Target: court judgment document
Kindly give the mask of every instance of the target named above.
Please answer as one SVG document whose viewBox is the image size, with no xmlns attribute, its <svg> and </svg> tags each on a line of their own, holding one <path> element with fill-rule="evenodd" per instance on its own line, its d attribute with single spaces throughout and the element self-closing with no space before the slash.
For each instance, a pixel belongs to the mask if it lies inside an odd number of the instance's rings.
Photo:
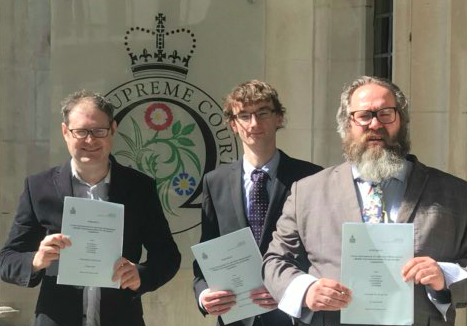
<svg viewBox="0 0 467 326">
<path fill-rule="evenodd" d="M 120 204 L 75 197 L 65 197 L 61 234 L 69 236 L 72 244 L 71 246 L 61 250 L 59 261 L 57 283 L 78 286 L 85 286 L 119 288 L 120 284 L 112 281 L 113 269 L 116 262 L 122 255 L 124 220 L 124 206 Z"/>
<path fill-rule="evenodd" d="M 221 316 L 224 323 L 228 324 L 243 319 L 271 311 L 254 304 L 249 297 L 252 290 L 262 287 L 261 271 L 262 257 L 258 247 L 255 242 L 251 229 L 247 227 L 223 236 L 199 244 L 191 247 L 195 257 L 209 286 L 212 291 L 229 290 L 237 295 L 236 304 L 229 311 Z"/>
<path fill-rule="evenodd" d="M 395 325 L 412 325 L 414 321 L 414 295 L 413 282 L 404 282 L 401 274 L 403 266 L 414 256 L 414 231 L 413 224 L 399 224 L 343 223 L 342 230 L 341 283 L 352 290 L 352 300 L 347 308 L 341 310 L 341 323 L 350 324 Z"/>
</svg>

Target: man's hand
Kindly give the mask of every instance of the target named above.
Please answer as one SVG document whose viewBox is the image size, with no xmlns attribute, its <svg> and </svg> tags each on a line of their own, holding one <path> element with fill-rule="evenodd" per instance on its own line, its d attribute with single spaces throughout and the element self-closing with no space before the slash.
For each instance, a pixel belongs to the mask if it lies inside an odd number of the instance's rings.
<svg viewBox="0 0 467 326">
<path fill-rule="evenodd" d="M 412 259 L 403 267 L 402 274 L 403 278 L 405 282 L 413 280 L 415 284 L 419 284 L 426 285 L 430 286 L 433 290 L 438 291 L 445 289 L 445 282 L 444 275 L 440 267 L 435 260 L 427 256 L 424 257 L 416 257 Z"/>
<path fill-rule="evenodd" d="M 309 309 L 313 311 L 321 311 L 319 310 L 334 311 L 339 310 L 346 307 L 351 300 L 351 290 L 334 280 L 322 278 L 313 283 L 308 289 L 305 295 L 304 302 Z"/>
<path fill-rule="evenodd" d="M 209 314 L 214 315 L 221 315 L 229 311 L 232 306 L 236 304 L 236 295 L 229 291 L 219 291 L 211 292 L 210 290 L 201 294 L 200 300 L 204 308 Z"/>
<path fill-rule="evenodd" d="M 120 279 L 120 285 L 121 289 L 130 289 L 134 291 L 138 290 L 141 284 L 141 281 L 138 270 L 135 264 L 123 257 L 122 257 L 117 260 L 114 266 L 114 273 L 112 277 L 112 281 L 115 282 Z"/>
<path fill-rule="evenodd" d="M 35 254 L 33 259 L 32 266 L 33 272 L 36 272 L 42 269 L 49 267 L 52 261 L 59 259 L 60 254 L 60 250 L 65 248 L 71 246 L 71 242 L 69 238 L 62 234 L 53 234 L 45 237 L 41 242 L 39 246 L 38 250 Z"/>
<path fill-rule="evenodd" d="M 270 309 L 276 309 L 278 305 L 278 304 L 265 287 L 260 287 L 262 288 L 255 289 L 250 292 L 250 298 L 252 302 L 258 305 L 263 308 Z"/>
</svg>

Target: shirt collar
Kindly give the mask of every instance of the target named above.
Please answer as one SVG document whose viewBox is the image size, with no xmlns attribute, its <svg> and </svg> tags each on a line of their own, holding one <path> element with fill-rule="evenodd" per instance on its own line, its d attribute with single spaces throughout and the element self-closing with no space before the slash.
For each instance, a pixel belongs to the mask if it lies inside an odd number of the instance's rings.
<svg viewBox="0 0 467 326">
<path fill-rule="evenodd" d="M 412 163 L 407 160 L 404 160 L 404 164 L 403 167 L 397 174 L 393 179 L 397 179 L 401 182 L 405 182 L 406 179 L 411 170 L 412 166 Z M 363 180 L 361 179 L 360 178 L 361 174 L 360 173 L 355 165 L 352 165 L 352 175 L 354 180 L 357 181 Z M 384 179 L 383 184 L 385 181 L 389 181 Z"/>
<path fill-rule="evenodd" d="M 277 148 L 272 158 L 263 166 L 260 169 L 267 173 L 269 177 L 272 181 L 276 176 L 280 158 L 279 150 L 278 152 Z M 250 176 L 253 171 L 258 169 L 252 165 L 246 158 L 244 154 L 243 159 L 243 170 L 245 174 L 245 175 Z"/>
<path fill-rule="evenodd" d="M 84 184 L 89 185 L 88 183 L 81 178 L 74 166 L 73 162 L 70 162 L 71 166 L 71 169 L 72 177 L 79 181 L 79 182 Z M 109 159 L 109 168 L 108 172 L 104 178 L 104 179 L 99 182 L 98 184 L 101 183 L 109 184 L 111 179 L 111 162 Z"/>
</svg>

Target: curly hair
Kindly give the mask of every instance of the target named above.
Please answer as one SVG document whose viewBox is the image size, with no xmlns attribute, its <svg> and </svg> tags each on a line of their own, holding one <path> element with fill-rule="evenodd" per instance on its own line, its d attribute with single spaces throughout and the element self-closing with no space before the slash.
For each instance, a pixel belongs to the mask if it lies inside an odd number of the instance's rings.
<svg viewBox="0 0 467 326">
<path fill-rule="evenodd" d="M 226 97 L 224 101 L 223 110 L 224 116 L 227 121 L 231 121 L 234 119 L 233 108 L 239 105 L 246 106 L 252 105 L 264 101 L 272 101 L 273 105 L 273 110 L 277 115 L 284 116 L 286 110 L 279 100 L 277 91 L 269 84 L 258 80 L 250 80 L 235 87 Z"/>
</svg>

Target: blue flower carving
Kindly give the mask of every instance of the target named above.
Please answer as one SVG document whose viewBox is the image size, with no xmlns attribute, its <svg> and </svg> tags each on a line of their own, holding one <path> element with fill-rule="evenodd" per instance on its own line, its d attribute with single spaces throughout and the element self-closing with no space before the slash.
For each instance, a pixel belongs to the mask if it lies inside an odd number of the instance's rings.
<svg viewBox="0 0 467 326">
<path fill-rule="evenodd" d="M 194 192 L 196 184 L 196 182 L 194 178 L 187 173 L 182 172 L 179 175 L 174 177 L 172 184 L 175 188 L 176 189 L 174 189 L 177 194 L 181 196 L 185 194 L 186 195 L 190 195 Z"/>
</svg>

